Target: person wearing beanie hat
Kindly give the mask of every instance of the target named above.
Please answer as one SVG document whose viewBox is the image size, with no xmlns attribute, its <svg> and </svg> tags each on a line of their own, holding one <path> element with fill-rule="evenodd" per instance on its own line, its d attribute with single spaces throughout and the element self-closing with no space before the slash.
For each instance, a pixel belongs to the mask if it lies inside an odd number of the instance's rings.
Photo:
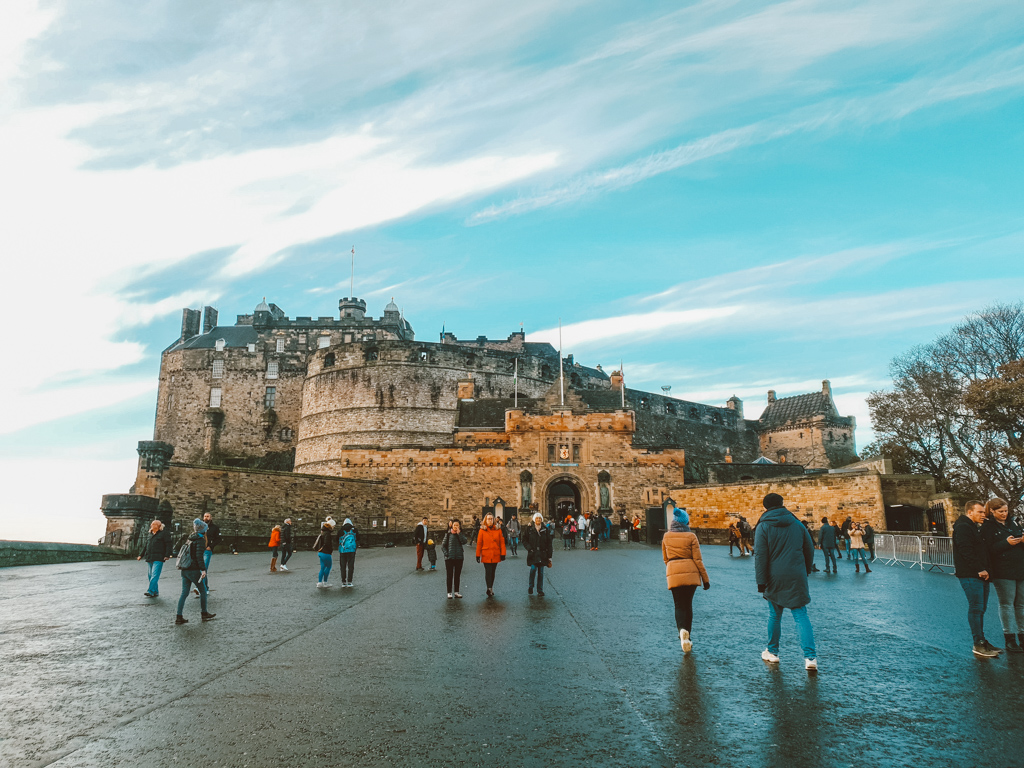
<svg viewBox="0 0 1024 768">
<path fill-rule="evenodd" d="M 353 576 L 355 556 L 357 547 L 357 532 L 350 518 L 346 518 L 338 534 L 338 546 L 342 583 L 342 588 L 348 588 L 353 586 L 352 580 Z"/>
<path fill-rule="evenodd" d="M 758 590 L 768 602 L 768 646 L 761 654 L 764 661 L 773 664 L 778 664 L 782 613 L 786 608 L 790 609 L 798 628 L 806 669 L 813 674 L 818 669 L 813 631 L 806 608 L 810 600 L 808 577 L 813 567 L 814 546 L 807 528 L 784 506 L 782 497 L 773 492 L 764 497 L 765 510 L 757 524 L 757 531 L 754 538 L 755 556 L 755 576 Z"/>
<path fill-rule="evenodd" d="M 678 636 L 684 653 L 690 653 L 692 649 L 691 635 L 693 615 L 692 603 L 698 584 L 706 590 L 710 588 L 710 580 L 702 560 L 699 542 L 696 535 L 689 529 L 689 516 L 684 509 L 676 507 L 672 511 L 669 529 L 663 537 L 662 544 L 663 559 L 666 564 L 666 574 L 667 584 L 673 598 Z"/>
<path fill-rule="evenodd" d="M 203 622 L 213 619 L 216 615 L 209 612 L 207 603 L 208 591 L 204 580 L 206 575 L 203 558 L 203 553 L 206 547 L 206 534 L 208 527 L 203 520 L 196 518 L 193 522 L 193 531 L 182 544 L 178 557 L 178 566 L 182 579 L 182 588 L 177 607 L 175 625 L 181 625 L 189 622 L 183 615 L 184 606 L 193 584 L 201 602 L 201 617 Z"/>
<path fill-rule="evenodd" d="M 317 588 L 323 589 L 332 587 L 327 581 L 332 567 L 332 556 L 334 549 L 333 518 L 328 518 L 321 526 L 321 531 L 312 548 L 318 553 L 320 565 Z"/>
<path fill-rule="evenodd" d="M 533 516 L 532 524 L 527 527 L 523 534 L 523 544 L 528 553 L 527 564 L 530 568 L 528 594 L 533 594 L 535 581 L 536 583 L 538 596 L 544 597 L 543 584 L 545 567 L 550 568 L 552 564 L 553 548 L 553 541 L 549 528 L 543 524 L 543 518 L 540 512 L 536 512 Z"/>
</svg>

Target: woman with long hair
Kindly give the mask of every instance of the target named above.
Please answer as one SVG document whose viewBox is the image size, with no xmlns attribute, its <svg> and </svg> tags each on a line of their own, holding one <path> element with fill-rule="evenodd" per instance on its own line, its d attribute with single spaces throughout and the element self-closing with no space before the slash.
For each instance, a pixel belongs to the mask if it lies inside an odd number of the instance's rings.
<svg viewBox="0 0 1024 768">
<path fill-rule="evenodd" d="M 676 625 L 683 652 L 688 654 L 692 649 L 691 633 L 693 616 L 692 603 L 697 586 L 703 584 L 704 591 L 710 588 L 710 581 L 701 557 L 700 546 L 697 537 L 689 528 L 689 517 L 684 509 L 674 508 L 672 514 L 672 519 L 669 530 L 663 537 L 662 548 L 668 586 L 674 601 Z"/>
<path fill-rule="evenodd" d="M 476 550 L 476 559 L 478 563 L 483 563 L 485 570 L 486 594 L 489 598 L 494 595 L 493 587 L 497 564 L 505 560 L 506 554 L 505 540 L 502 531 L 495 523 L 495 519 L 493 513 L 488 513 L 484 518 L 477 537 Z"/>
<path fill-rule="evenodd" d="M 457 598 L 462 598 L 460 591 L 460 584 L 461 574 L 464 562 L 464 547 L 467 543 L 467 536 L 461 533 L 461 524 L 459 520 L 451 520 L 444 538 L 441 544 L 442 553 L 445 559 L 447 595 L 448 599 Z"/>
<path fill-rule="evenodd" d="M 998 598 L 1000 619 L 1008 652 L 1024 652 L 1024 545 L 1024 535 L 1020 526 L 1009 517 L 1007 502 L 1000 498 L 992 498 L 985 506 L 986 518 L 981 528 L 981 536 L 989 551 L 989 575 Z"/>
</svg>

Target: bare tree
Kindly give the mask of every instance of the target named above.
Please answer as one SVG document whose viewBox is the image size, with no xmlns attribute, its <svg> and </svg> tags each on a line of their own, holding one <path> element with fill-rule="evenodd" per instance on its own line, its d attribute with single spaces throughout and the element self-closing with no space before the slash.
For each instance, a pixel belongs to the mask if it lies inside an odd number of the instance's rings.
<svg viewBox="0 0 1024 768">
<path fill-rule="evenodd" d="M 1004 419 L 988 418 L 978 408 L 977 395 L 1003 374 L 1000 368 L 1024 357 L 1024 303 L 993 306 L 972 315 L 932 343 L 917 347 L 892 361 L 893 389 L 874 392 L 867 398 L 877 441 L 863 450 L 865 455 L 891 454 L 896 471 L 932 473 L 939 488 L 982 497 L 997 495 L 1006 499 L 1015 510 L 1024 496 L 1024 471 L 1015 450 L 1020 444 L 1020 428 Z"/>
</svg>

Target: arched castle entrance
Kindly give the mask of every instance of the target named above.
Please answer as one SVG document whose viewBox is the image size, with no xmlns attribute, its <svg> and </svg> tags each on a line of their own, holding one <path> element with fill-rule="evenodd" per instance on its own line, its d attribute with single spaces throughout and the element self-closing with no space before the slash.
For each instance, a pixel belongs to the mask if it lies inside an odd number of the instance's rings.
<svg viewBox="0 0 1024 768">
<path fill-rule="evenodd" d="M 590 508 L 590 501 L 584 485 L 580 479 L 570 474 L 563 474 L 552 477 L 546 484 L 543 497 L 545 506 L 543 510 L 546 519 L 553 518 L 557 521 L 564 518 L 570 507 L 574 510 L 574 515 L 578 515 L 582 511 Z"/>
</svg>

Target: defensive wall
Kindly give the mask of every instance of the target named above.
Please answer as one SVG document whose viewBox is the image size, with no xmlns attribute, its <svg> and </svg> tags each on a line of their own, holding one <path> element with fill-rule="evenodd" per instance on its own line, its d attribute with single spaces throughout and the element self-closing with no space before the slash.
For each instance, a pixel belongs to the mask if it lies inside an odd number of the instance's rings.
<svg viewBox="0 0 1024 768">
<path fill-rule="evenodd" d="M 18 541 L 0 540 L 0 568 L 4 567 L 121 559 L 128 556 L 125 550 L 111 547 L 69 543 Z"/>
</svg>

